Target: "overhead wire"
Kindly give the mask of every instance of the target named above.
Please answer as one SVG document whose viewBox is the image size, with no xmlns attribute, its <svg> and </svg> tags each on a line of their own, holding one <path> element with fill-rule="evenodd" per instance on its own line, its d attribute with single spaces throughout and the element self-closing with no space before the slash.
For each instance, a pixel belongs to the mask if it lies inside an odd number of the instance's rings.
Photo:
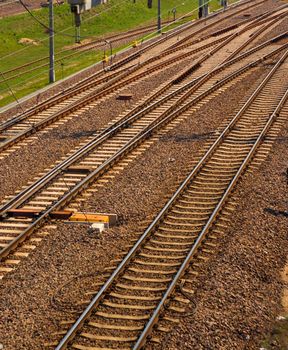
<svg viewBox="0 0 288 350">
<path fill-rule="evenodd" d="M 192 10 L 178 18 L 174 21 L 162 27 L 162 30 L 165 29 L 186 17 L 198 10 L 199 10 L 200 7 L 196 7 L 196 8 Z M 32 78 L 35 78 L 47 72 L 46 68 L 45 70 L 40 71 L 40 73 L 21 81 L 20 83 L 13 85 L 13 89 L 14 88 L 18 86 L 21 85 Z M 141 38 L 141 44 L 146 40 L 153 35 L 158 34 L 158 31 L 155 31 Z M 70 57 L 66 58 L 64 57 L 54 64 L 60 66 L 60 64 L 63 68 L 63 61 L 69 59 Z M 74 58 L 75 56 L 80 57 L 88 52 L 84 51 L 72 57 Z M 124 46 L 121 50 L 122 51 L 132 46 L 132 43 L 127 44 L 129 45 Z M 213 1 L 214 0 L 208 0 L 201 6 L 203 6 Z M 2 90 L 2 91 L 6 91 L 11 89 L 10 85 L 7 89 Z M 2 78 L 3 79 L 2 81 L 6 83 L 7 86 L 7 82 Z M 112 56 L 116 56 L 116 53 L 113 53 Z M 95 63 L 99 63 L 102 61 L 99 61 Z M 3 74 L 0 72 L 2 76 L 3 78 Z"/>
<path fill-rule="evenodd" d="M 41 72 L 31 76 L 26 79 L 25 79 L 20 82 L 16 84 L 13 84 L 12 87 L 14 88 L 20 85 L 24 85 L 22 84 L 34 78 L 36 78 L 42 75 L 43 74 L 47 74 L 47 68 L 44 68 Z M 59 61 L 55 62 L 55 66 L 61 66 L 65 58 L 63 59 L 60 58 Z M 83 51 L 85 52 L 79 52 L 79 56 L 78 57 L 85 54 L 87 52 Z M 8 90 L 9 89 L 2 89 L 1 92 L 4 92 Z M 3 79 L 0 83 L 4 82 L 4 80 Z M 101 61 L 99 61 L 95 63 L 99 63 Z M 67 60 L 70 58 L 68 57 L 66 60 Z M 62 59 L 62 63 L 61 61 Z"/>
<path fill-rule="evenodd" d="M 0 70 L 0 74 L 2 75 L 3 80 L 6 84 L 12 95 L 16 101 L 18 105 L 21 109 L 24 114 L 24 112 L 22 105 L 19 102 L 19 101 L 14 93 L 14 92 L 6 80 L 2 72 Z M 67 190 L 71 187 L 66 183 L 66 179 L 63 177 L 62 176 L 62 181 L 63 181 L 67 189 Z M 36 134 L 36 137 L 40 143 L 41 143 L 45 142 Z M 28 118 L 28 122 L 31 126 L 33 128 L 35 127 L 34 124 L 29 121 L 29 119 Z M 83 212 L 84 215 L 86 219 L 87 222 L 88 220 L 88 219 L 85 212 Z M 192 13 L 198 9 L 195 9 L 188 13 Z M 168 25 L 163 28 L 165 28 L 169 26 L 169 23 Z M 181 17 L 177 19 L 179 20 L 178 21 L 182 18 Z M 206 1 L 209 2 L 213 0 L 211 0 Z M 81 53 L 84 54 L 85 52 Z M 21 3 L 22 0 L 20 0 Z M 31 78 L 32 77 L 28 78 L 31 79 Z M 20 83 L 23 84 L 23 82 Z M 182 17 L 183 19 L 183 16 Z"/>
<path fill-rule="evenodd" d="M 196 7 L 196 8 L 192 10 L 178 18 L 174 21 L 162 27 L 162 30 L 165 29 L 174 24 L 198 10 L 199 10 L 199 7 Z M 43 74 L 48 70 L 44 69 L 38 74 L 33 75 L 33 76 L 21 81 L 20 83 L 13 85 L 14 88 L 20 85 L 21 85 L 32 78 L 35 78 L 42 75 Z M 140 39 L 141 43 L 146 40 L 150 37 L 156 34 L 158 34 L 158 30 L 148 34 Z M 69 60 L 70 58 L 71 57 L 65 58 L 66 57 L 62 58 L 59 58 L 59 62 L 55 62 L 55 65 L 62 66 L 64 60 Z M 86 51 L 82 51 L 84 52 L 80 52 L 74 56 L 73 55 L 73 59 L 75 56 L 80 57 L 88 52 Z M 132 43 L 129 43 L 121 49 L 122 51 L 131 47 Z M 208 1 L 202 5 L 204 5 L 213 1 L 214 0 L 206 0 Z M 4 89 L 1 91 L 6 91 L 10 89 Z M 153 17 L 157 19 L 157 16 Z M 115 56 L 115 53 L 113 53 L 113 56 Z M 101 62 L 102 61 L 98 61 L 97 63 Z"/>
<path fill-rule="evenodd" d="M 208 0 L 201 6 L 199 6 L 185 14 L 178 18 L 174 21 L 165 25 L 161 27 L 161 31 L 178 22 L 184 18 L 188 16 L 193 14 L 194 12 L 198 11 L 200 7 L 204 6 L 209 3 L 213 1 L 214 0 Z M 153 32 L 148 34 L 141 38 L 140 37 L 141 43 L 142 44 L 146 39 L 158 34 L 158 29 Z M 133 43 L 129 43 L 128 45 L 121 49 L 123 50 L 127 49 L 133 45 Z"/>
<path fill-rule="evenodd" d="M 75 53 L 75 55 L 72 56 L 75 57 L 81 54 L 82 56 L 82 51 L 80 54 L 80 51 L 79 54 Z M 55 55 L 59 54 L 59 52 L 60 54 L 62 50 L 54 53 L 56 54 Z M 158 17 L 156 16 L 151 19 L 155 19 Z M 129 43 L 127 47 L 128 47 L 132 44 Z M 175 22 L 171 22 L 174 23 L 178 21 L 173 21 Z M 103 39 L 103 43 L 105 42 Z M 66 59 L 65 57 L 62 59 Z M 147 0 L 142 1 L 144 2 Z M 100 12 L 102 13 L 105 11 Z M 120 3 L 116 4 L 119 5 L 119 4 Z M 111 8 L 110 6 L 109 10 Z M 92 17 L 88 18 L 91 19 L 91 18 Z M 86 52 L 89 50 L 85 51 Z M 59 59 L 61 59 L 60 57 Z"/>
<path fill-rule="evenodd" d="M 50 32 L 51 30 L 51 29 L 37 18 L 30 10 L 22 0 L 19 0 L 20 3 L 30 15 L 34 20 L 44 28 Z M 72 37 L 74 38 L 75 36 L 71 34 L 67 34 L 59 32 L 57 32 L 54 30 L 51 31 L 55 34 L 57 34 L 55 33 L 67 36 Z"/>
<path fill-rule="evenodd" d="M 106 12 L 115 7 L 125 2 L 127 2 L 127 0 L 124 0 L 112 6 L 106 8 L 102 11 L 96 13 L 96 14 L 82 20 L 82 23 L 92 19 L 96 17 L 96 16 L 100 16 L 101 14 Z M 30 48 L 31 47 L 27 46 L 25 47 L 0 57 L 0 61 L 1 60 L 5 58 L 13 56 L 17 54 Z M 57 31 L 56 32 L 54 31 L 55 36 L 60 34 L 61 36 L 62 34 L 62 33 L 70 29 L 73 29 L 74 27 L 73 25 Z M 49 40 L 49 39 L 48 35 L 47 37 L 37 41 L 39 42 L 37 43 L 42 43 L 45 41 Z M 74 39 L 75 35 L 68 35 L 66 36 L 73 37 Z M 82 36 L 80 37 L 83 38 L 84 38 L 84 36 Z M 85 37 L 91 37 L 89 36 L 85 36 Z M 50 28 L 48 27 L 47 27 L 48 29 Z M 29 11 L 32 13 L 30 10 Z"/>
</svg>

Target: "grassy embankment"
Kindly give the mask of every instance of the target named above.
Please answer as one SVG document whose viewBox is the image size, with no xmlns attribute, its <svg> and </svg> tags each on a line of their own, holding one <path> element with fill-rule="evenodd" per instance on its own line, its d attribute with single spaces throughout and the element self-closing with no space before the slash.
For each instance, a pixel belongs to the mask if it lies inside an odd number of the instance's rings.
<svg viewBox="0 0 288 350">
<path fill-rule="evenodd" d="M 270 334 L 266 336 L 266 338 L 262 343 L 261 349 L 266 350 L 287 350 L 288 348 L 288 316 L 286 316 L 276 321 L 274 326 Z"/>
<path fill-rule="evenodd" d="M 47 30 L 40 25 L 27 13 L 0 19 L 0 73 L 48 55 L 48 37 Z M 122 32 L 140 26 L 156 23 L 157 13 L 157 1 L 153 0 L 153 9 L 147 9 L 147 0 L 136 0 L 135 4 L 130 0 L 109 0 L 109 4 L 101 5 L 87 12 L 82 15 L 81 36 L 86 37 L 100 37 L 113 33 Z M 62 54 L 56 55 L 59 51 L 74 44 L 74 29 L 69 4 L 54 7 L 55 19 L 55 32 L 62 32 L 71 36 L 55 34 L 55 41 L 56 59 L 75 51 L 70 50 Z M 43 87 L 48 84 L 48 67 L 44 67 L 8 81 L 16 96 L 20 98 Z M 103 52 L 92 50 L 87 52 L 80 52 L 76 55 L 56 63 L 56 81 L 80 70 L 102 59 Z M 177 18 L 189 12 L 197 7 L 198 0 L 184 0 L 180 2 L 175 0 L 163 0 L 162 5 L 162 20 L 172 19 L 171 9 L 177 6 Z M 0 76 L 0 107 L 14 101 L 7 86 Z M 32 12 L 40 21 L 48 25 L 48 8 L 42 8 Z M 211 0 L 210 9 L 214 10 L 219 7 L 219 0 Z M 24 38 L 35 40 L 35 44 L 22 44 L 18 41 Z M 47 63 L 48 59 L 37 64 Z M 198 15 L 194 12 L 194 18 Z"/>
</svg>

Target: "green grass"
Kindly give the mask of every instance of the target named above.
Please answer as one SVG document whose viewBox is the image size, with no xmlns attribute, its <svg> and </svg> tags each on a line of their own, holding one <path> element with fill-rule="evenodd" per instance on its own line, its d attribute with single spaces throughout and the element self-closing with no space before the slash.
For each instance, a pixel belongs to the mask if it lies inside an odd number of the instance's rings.
<svg viewBox="0 0 288 350">
<path fill-rule="evenodd" d="M 1 57 L 12 54 L 8 57 L 0 59 L 0 71 L 2 72 L 48 55 L 48 37 L 47 30 L 40 25 L 27 13 L 0 19 L 0 29 Z M 135 4 L 130 0 L 109 0 L 109 4 L 101 5 L 87 12 L 82 15 L 81 35 L 86 37 L 98 37 L 128 30 L 140 26 L 156 23 L 157 13 L 157 1 L 153 0 L 153 9 L 147 9 L 147 0 L 136 0 Z M 20 98 L 47 85 L 48 81 L 48 67 L 43 67 L 9 81 L 9 85 L 17 97 Z M 72 36 L 55 35 L 55 45 L 56 53 L 65 47 L 74 44 L 74 29 L 69 4 L 54 7 L 55 19 L 55 31 L 59 32 L 67 28 L 64 33 Z M 103 52 L 90 51 L 85 53 L 80 53 L 70 58 L 65 59 L 56 65 L 56 81 L 101 60 Z M 173 7 L 177 7 L 177 17 L 197 8 L 198 0 L 184 0 L 180 2 L 175 0 L 162 0 L 162 20 L 168 19 L 169 12 Z M 2 81 L 0 85 L 0 106 L 4 106 L 14 100 L 6 84 Z M 43 8 L 32 12 L 39 20 L 48 25 L 48 8 Z M 38 41 L 39 45 L 19 44 L 20 38 L 27 38 Z M 214 10 L 219 7 L 219 0 L 211 0 L 210 9 Z M 65 55 L 73 52 L 68 50 Z M 170 20 L 173 16 L 170 12 Z M 198 16 L 196 11 L 194 17 Z"/>
<path fill-rule="evenodd" d="M 266 350 L 274 350 L 272 349 L 287 350 L 288 348 L 288 318 L 286 315 L 285 319 L 278 321 L 276 321 L 272 331 L 271 332 L 262 343 L 262 347 Z"/>
</svg>

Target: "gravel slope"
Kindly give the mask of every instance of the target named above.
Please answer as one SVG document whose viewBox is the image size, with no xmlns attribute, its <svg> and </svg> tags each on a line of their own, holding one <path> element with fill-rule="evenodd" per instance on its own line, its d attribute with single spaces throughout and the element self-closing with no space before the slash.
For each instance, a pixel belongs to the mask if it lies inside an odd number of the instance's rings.
<svg viewBox="0 0 288 350">
<path fill-rule="evenodd" d="M 0 199 L 6 195 L 11 195 L 22 186 L 26 185 L 29 180 L 36 176 L 42 171 L 53 164 L 72 149 L 76 147 L 82 142 L 86 140 L 88 136 L 107 126 L 107 123 L 114 119 L 127 108 L 131 107 L 144 97 L 150 94 L 156 88 L 174 76 L 183 69 L 182 64 L 178 64 L 147 79 L 143 80 L 132 86 L 127 88 L 123 88 L 118 91 L 131 93 L 133 97 L 130 102 L 126 103 L 116 99 L 118 92 L 108 97 L 103 101 L 99 101 L 96 107 L 90 109 L 82 113 L 77 117 L 54 129 L 45 133 L 40 133 L 37 139 L 0 160 L 0 181 L 5 184 L 0 189 Z M 21 173 L 21 177 L 16 177 L 12 174 L 18 174 Z M 184 64 L 189 64 L 187 59 Z"/>
<path fill-rule="evenodd" d="M 102 65 L 100 63 L 99 65 L 93 66 L 87 69 L 83 72 L 74 75 L 63 82 L 54 86 L 35 96 L 21 103 L 23 109 L 25 110 L 33 106 L 38 103 L 43 101 L 59 92 L 61 92 L 66 88 L 80 80 L 81 80 L 102 69 Z M 204 32 L 208 34 L 234 24 L 238 23 L 242 21 L 249 16 L 253 16 L 258 15 L 270 10 L 279 6 L 279 2 L 275 2 L 274 0 L 268 0 L 262 5 L 243 12 L 243 14 L 224 20 L 218 24 L 212 29 L 208 29 L 208 30 Z M 16 106 L 0 114 L 0 120 L 4 120 L 17 114 L 22 112 L 19 106 Z M 130 51 L 119 54 L 114 58 L 114 63 L 129 55 L 134 51 Z M 205 23 L 203 24 L 198 24 L 197 29 L 205 28 Z M 197 38 L 204 33 L 202 32 L 193 36 L 193 40 Z M 226 13 L 220 13 L 218 18 L 224 17 L 225 19 Z M 150 41 L 142 45 L 144 46 L 148 45 Z M 153 39 L 151 42 L 155 41 Z"/>
<path fill-rule="evenodd" d="M 59 321 L 72 318 L 74 309 L 73 302 L 80 300 L 84 292 L 90 290 L 91 282 L 103 278 L 104 270 L 109 265 L 111 260 L 127 249 L 126 245 L 142 219 L 155 215 L 187 171 L 187 165 L 192 165 L 203 152 L 203 145 L 223 119 L 239 108 L 238 102 L 251 91 L 257 82 L 254 75 L 245 79 L 245 84 L 239 84 L 225 93 L 225 100 L 219 96 L 195 113 L 190 119 L 163 137 L 109 184 L 109 190 L 104 188 L 93 196 L 83 208 L 87 210 L 116 211 L 120 216 L 122 225 L 105 232 L 100 236 L 89 235 L 87 225 L 58 224 L 29 257 L 20 263 L 19 268 L 1 281 L 0 318 L 0 341 L 6 350 L 43 349 L 45 342 L 51 340 L 51 334 L 58 330 Z M 221 244 L 220 252 L 213 260 L 206 271 L 197 299 L 197 307 L 193 316 L 188 317 L 165 341 L 164 349 L 258 349 L 262 334 L 271 328 L 273 321 L 280 311 L 281 282 L 279 271 L 284 266 L 287 253 L 287 218 L 277 212 L 287 210 L 287 181 L 285 174 L 288 162 L 287 148 L 288 132 L 287 123 L 267 161 L 252 175 L 247 176 L 234 195 L 242 199 L 231 226 Z M 80 129 L 68 130 L 71 135 Z"/>
<path fill-rule="evenodd" d="M 247 176 L 238 188 L 234 198 L 241 202 L 234 213 L 231 225 L 222 241 L 219 252 L 212 260 L 201 281 L 201 287 L 195 296 L 196 308 L 186 310 L 192 312 L 193 316 L 185 317 L 178 328 L 168 336 L 161 349 L 230 349 L 238 349 L 253 350 L 259 349 L 266 333 L 271 331 L 275 320 L 282 310 L 281 299 L 283 284 L 280 273 L 286 262 L 288 251 L 288 239 L 287 234 L 288 220 L 287 216 L 288 200 L 288 186 L 286 173 L 288 161 L 288 121 L 267 159 L 260 168 Z M 276 346 L 272 349 L 281 349 Z"/>
<path fill-rule="evenodd" d="M 71 303 L 81 300 L 83 293 L 90 290 L 91 281 L 102 277 L 105 267 L 109 266 L 111 260 L 129 249 L 127 245 L 143 219 L 155 215 L 173 192 L 187 171 L 203 152 L 202 147 L 206 140 L 227 115 L 232 114 L 239 108 L 239 102 L 250 93 L 257 83 L 255 73 L 245 79 L 245 84 L 238 83 L 224 95 L 232 102 L 227 106 L 223 101 L 223 96 L 219 96 L 190 116 L 192 117 L 164 136 L 140 157 L 133 162 L 109 184 L 109 189 L 104 188 L 93 196 L 85 206 L 85 210 L 116 211 L 120 216 L 122 225 L 109 230 L 97 237 L 89 235 L 87 226 L 60 223 L 51 232 L 29 256 L 21 262 L 18 269 L 4 278 L 0 283 L 2 295 L 0 302 L 0 327 L 1 341 L 7 350 L 42 349 L 45 342 L 51 341 L 51 334 L 58 330 L 59 321 L 71 319 Z M 65 294 L 59 288 L 70 282 L 69 293 Z M 86 278 L 74 279 L 80 274 L 92 276 Z M 54 295 L 57 302 L 51 302 Z"/>
</svg>

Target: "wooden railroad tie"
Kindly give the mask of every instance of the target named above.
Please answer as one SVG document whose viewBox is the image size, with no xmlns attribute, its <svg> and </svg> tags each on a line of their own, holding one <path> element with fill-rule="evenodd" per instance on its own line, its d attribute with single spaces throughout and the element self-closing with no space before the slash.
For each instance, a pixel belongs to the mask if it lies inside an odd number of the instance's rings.
<svg viewBox="0 0 288 350">
<path fill-rule="evenodd" d="M 25 209 L 22 208 L 18 209 L 11 209 L 6 212 L 8 216 L 13 217 L 20 217 L 33 218 L 39 215 L 41 211 L 40 211 L 33 209 Z"/>
<path fill-rule="evenodd" d="M 119 94 L 116 99 L 119 100 L 127 101 L 132 99 L 132 94 Z"/>
<path fill-rule="evenodd" d="M 91 168 L 90 167 L 76 166 L 70 166 L 69 168 L 65 169 L 65 172 L 69 174 L 89 174 L 91 172 Z"/>
</svg>

